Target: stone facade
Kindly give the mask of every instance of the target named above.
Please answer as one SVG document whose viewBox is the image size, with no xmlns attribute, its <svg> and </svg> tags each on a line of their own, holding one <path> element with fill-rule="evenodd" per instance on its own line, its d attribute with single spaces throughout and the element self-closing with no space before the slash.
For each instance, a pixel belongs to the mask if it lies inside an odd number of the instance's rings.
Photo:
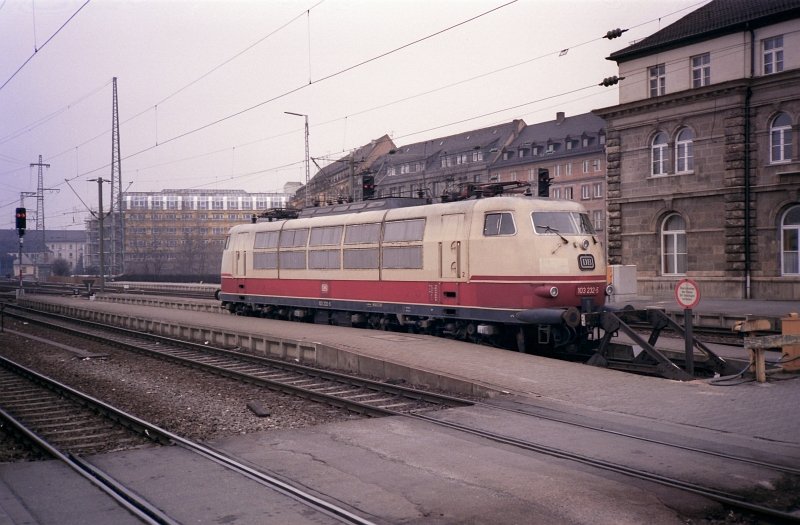
<svg viewBox="0 0 800 525">
<path fill-rule="evenodd" d="M 607 121 L 607 171 L 608 251 L 610 264 L 632 264 L 637 266 L 639 295 L 670 297 L 679 278 L 690 278 L 697 281 L 704 297 L 796 300 L 800 295 L 800 273 L 782 268 L 783 223 L 787 210 L 799 206 L 800 170 L 797 137 L 800 102 L 800 45 L 795 36 L 800 23 L 796 10 L 789 21 L 753 23 L 748 30 L 732 27 L 729 33 L 709 32 L 703 39 L 694 34 L 691 40 L 680 40 L 681 27 L 668 27 L 671 37 L 636 50 L 635 46 L 611 56 L 619 63 L 624 82 L 647 76 L 644 71 L 657 62 L 666 62 L 666 90 L 651 97 L 642 86 L 621 88 L 621 105 L 594 111 Z M 770 134 L 776 114 L 790 115 L 789 158 L 774 160 Z M 763 75 L 763 41 L 776 35 L 783 35 L 782 71 Z M 696 87 L 691 84 L 691 58 L 708 52 L 712 82 Z M 691 169 L 686 169 L 686 141 L 680 144 L 683 130 L 690 130 Z M 701 8 L 711 11 L 741 1 L 717 0 Z M 667 219 L 678 215 L 682 229 L 671 231 Z M 662 150 L 664 161 L 659 163 L 659 137 L 667 138 Z M 677 249 L 671 244 L 677 238 Z"/>
</svg>

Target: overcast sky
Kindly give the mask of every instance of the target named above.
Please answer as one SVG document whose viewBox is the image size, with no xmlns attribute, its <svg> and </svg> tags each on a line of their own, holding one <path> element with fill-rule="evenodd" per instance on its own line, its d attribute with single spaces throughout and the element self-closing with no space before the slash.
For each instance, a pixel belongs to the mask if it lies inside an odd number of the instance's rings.
<svg viewBox="0 0 800 525">
<path fill-rule="evenodd" d="M 97 209 L 97 183 L 87 180 L 111 177 L 112 78 L 117 76 L 123 187 L 135 192 L 173 188 L 243 189 L 249 191 L 281 191 L 286 181 L 305 181 L 303 118 L 284 114 L 288 111 L 310 115 L 310 153 L 321 166 L 387 133 L 398 146 L 520 119 L 530 124 L 552 120 L 558 110 L 574 115 L 617 104 L 617 89 L 596 86 L 603 78 L 617 73 L 616 64 L 605 59 L 609 54 L 651 34 L 707 2 L 694 0 L 325 0 L 227 0 L 207 1 L 169 0 L 0 0 L 0 229 L 12 228 L 21 192 L 36 192 L 39 154 L 44 158 L 44 187 L 59 190 L 45 193 L 45 228 L 83 229 L 88 206 Z M 609 41 L 602 36 L 613 27 L 630 28 L 621 38 Z M 36 209 L 36 198 L 26 197 L 26 208 Z"/>
</svg>

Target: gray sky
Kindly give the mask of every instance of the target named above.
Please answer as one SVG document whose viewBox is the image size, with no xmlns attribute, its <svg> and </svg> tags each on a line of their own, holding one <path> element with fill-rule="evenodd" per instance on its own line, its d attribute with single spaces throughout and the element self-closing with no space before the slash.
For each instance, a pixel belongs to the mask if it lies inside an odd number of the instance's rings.
<svg viewBox="0 0 800 525">
<path fill-rule="evenodd" d="M 596 86 L 603 78 L 617 73 L 615 63 L 605 59 L 609 54 L 668 25 L 703 4 L 706 0 L 497 0 L 219 0 L 215 1 L 161 0 L 0 0 L 0 185 L 0 228 L 12 228 L 21 192 L 36 192 L 38 155 L 47 163 L 43 185 L 60 191 L 45 194 L 45 227 L 82 229 L 88 206 L 97 207 L 97 183 L 87 180 L 111 175 L 112 78 L 117 76 L 123 187 L 138 191 L 184 188 L 242 189 L 250 191 L 280 191 L 287 181 L 305 181 L 303 118 L 284 114 L 288 111 L 310 115 L 310 153 L 321 165 L 387 133 L 400 145 L 522 118 L 529 124 L 552 120 L 558 110 L 574 115 L 617 103 L 617 89 Z M 615 27 L 631 29 L 612 41 L 600 37 Z M 36 198 L 27 197 L 25 207 L 35 210 Z"/>
</svg>

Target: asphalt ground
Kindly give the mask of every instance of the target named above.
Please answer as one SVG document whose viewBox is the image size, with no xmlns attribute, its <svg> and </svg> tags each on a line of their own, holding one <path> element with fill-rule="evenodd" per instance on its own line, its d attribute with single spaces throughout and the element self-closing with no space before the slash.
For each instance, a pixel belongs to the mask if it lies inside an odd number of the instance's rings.
<svg viewBox="0 0 800 525">
<path fill-rule="evenodd" d="M 583 471 L 566 474 L 551 461 L 487 447 L 471 439 L 421 427 L 419 422 L 386 418 L 291 431 L 235 437 L 218 443 L 220 447 L 339 500 L 383 523 L 516 523 L 525 522 L 576 523 L 681 523 L 672 509 L 678 496 L 642 491 L 622 480 Z M 800 401 L 798 374 L 771 376 L 766 383 L 699 380 L 683 382 L 638 375 L 431 337 L 285 322 L 192 311 L 108 303 L 77 298 L 36 297 L 40 300 L 140 317 L 162 319 L 189 326 L 212 326 L 249 333 L 257 332 L 341 348 L 397 366 L 409 367 L 476 384 L 493 393 L 492 402 L 550 411 L 669 436 L 678 441 L 709 443 L 740 450 L 762 450 L 784 456 L 789 464 L 800 465 L 800 425 L 797 412 Z M 0 465 L 0 524 L 20 522 L 9 509 L 25 509 L 36 517 L 40 499 L 14 482 L 27 477 L 28 464 Z M 93 460 L 125 475 L 158 485 L 158 470 L 168 458 L 152 458 L 146 450 L 99 456 Z M 188 516 L 193 508 L 206 522 L 259 523 L 258 513 L 217 511 L 205 490 L 181 491 Z M 781 318 L 798 309 L 798 302 L 702 302 L 695 309 Z M 530 435 L 541 433 L 540 427 L 510 416 L 497 421 L 497 427 Z M 224 492 L 234 502 L 224 508 L 251 508 L 246 491 Z M 177 459 L 174 468 L 186 468 L 187 485 L 207 485 L 207 480 Z M 697 477 L 715 476 L 714 466 L 691 465 L 674 465 L 674 469 L 697 469 Z M 447 411 L 447 417 L 466 420 L 478 418 L 475 408 Z M 598 438 L 587 438 L 586 446 L 602 453 L 615 454 Z M 683 512 L 700 503 L 681 496 Z M 757 474 L 739 481 L 746 485 L 760 479 Z M 305 518 L 294 516 L 286 522 L 303 523 Z M 747 353 L 733 349 L 744 360 Z M 40 518 L 39 523 L 57 523 Z"/>
</svg>

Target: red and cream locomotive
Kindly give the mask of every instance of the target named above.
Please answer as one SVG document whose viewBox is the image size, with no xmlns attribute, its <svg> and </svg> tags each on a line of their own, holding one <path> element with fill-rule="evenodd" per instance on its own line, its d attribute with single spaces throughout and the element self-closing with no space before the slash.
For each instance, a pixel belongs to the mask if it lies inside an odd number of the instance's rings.
<svg viewBox="0 0 800 525">
<path fill-rule="evenodd" d="M 388 198 L 306 209 L 296 217 L 270 214 L 253 223 L 232 227 L 223 252 L 220 299 L 232 313 L 338 325 L 397 330 L 447 336 L 535 352 L 575 348 L 586 340 L 586 329 L 581 326 L 581 313 L 601 308 L 608 292 L 604 252 L 584 208 L 578 203 L 516 194 L 428 204 L 420 199 Z"/>
</svg>

